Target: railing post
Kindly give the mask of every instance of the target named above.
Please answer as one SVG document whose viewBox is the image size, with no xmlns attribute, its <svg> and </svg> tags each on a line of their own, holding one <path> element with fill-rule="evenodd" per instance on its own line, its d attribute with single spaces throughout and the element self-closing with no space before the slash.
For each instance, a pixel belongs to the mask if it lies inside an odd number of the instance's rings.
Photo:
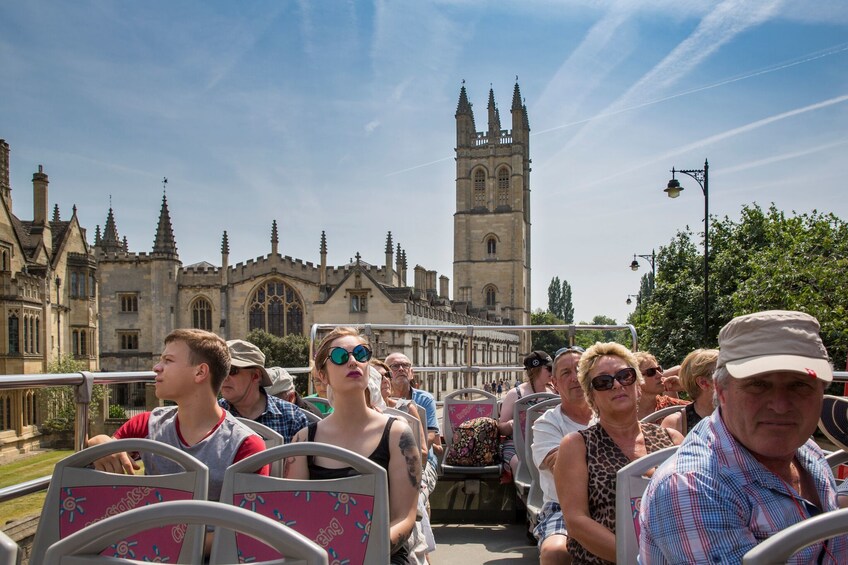
<svg viewBox="0 0 848 565">
<path fill-rule="evenodd" d="M 94 374 L 88 371 L 84 371 L 80 373 L 83 378 L 83 383 L 74 386 L 76 407 L 74 447 L 75 451 L 80 451 L 85 448 L 88 432 L 88 426 L 90 411 L 90 406 L 94 382 Z"/>
</svg>

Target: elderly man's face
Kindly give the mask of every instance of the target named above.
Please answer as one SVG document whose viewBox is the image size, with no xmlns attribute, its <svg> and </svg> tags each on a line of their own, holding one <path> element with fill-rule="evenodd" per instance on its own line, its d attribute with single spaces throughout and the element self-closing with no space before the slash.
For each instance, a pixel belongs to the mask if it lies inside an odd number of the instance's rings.
<svg viewBox="0 0 848 565">
<path fill-rule="evenodd" d="M 567 353 L 560 356 L 557 360 L 553 375 L 553 381 L 558 392 L 563 402 L 567 402 L 573 404 L 581 404 L 585 402 L 584 394 L 577 377 L 577 365 L 580 359 L 580 354 Z"/>
<path fill-rule="evenodd" d="M 760 461 L 793 458 L 796 450 L 808 440 L 815 429 L 820 416 L 824 389 L 824 382 L 805 375 L 787 372 L 777 372 L 741 379 L 729 378 L 723 387 L 717 387 L 722 417 L 730 433 Z"/>
</svg>

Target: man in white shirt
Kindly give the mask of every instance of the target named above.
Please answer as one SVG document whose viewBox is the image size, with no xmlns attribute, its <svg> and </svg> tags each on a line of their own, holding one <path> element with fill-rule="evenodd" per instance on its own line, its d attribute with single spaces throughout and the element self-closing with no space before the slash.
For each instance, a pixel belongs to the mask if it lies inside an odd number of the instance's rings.
<svg viewBox="0 0 848 565">
<path fill-rule="evenodd" d="M 532 451 L 534 464 L 539 468 L 540 484 L 543 494 L 543 505 L 534 534 L 539 541 L 540 565 L 570 563 L 570 557 L 566 549 L 567 531 L 557 494 L 553 476 L 553 471 L 556 464 L 560 442 L 566 434 L 587 428 L 594 415 L 585 398 L 581 386 L 577 379 L 577 367 L 583 349 L 577 346 L 558 350 L 554 360 L 553 383 L 562 401 L 560 405 L 549 410 L 534 423 Z"/>
</svg>

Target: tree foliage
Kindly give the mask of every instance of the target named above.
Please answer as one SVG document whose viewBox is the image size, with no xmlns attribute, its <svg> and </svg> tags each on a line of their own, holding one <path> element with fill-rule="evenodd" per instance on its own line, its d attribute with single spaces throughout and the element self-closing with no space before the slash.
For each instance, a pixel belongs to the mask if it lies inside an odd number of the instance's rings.
<svg viewBox="0 0 848 565">
<path fill-rule="evenodd" d="M 822 325 L 822 337 L 837 369 L 844 370 L 848 353 L 848 294 L 844 290 L 848 285 L 848 224 L 836 216 L 817 212 L 787 215 L 772 205 L 767 211 L 752 205 L 743 207 L 739 220 L 711 218 L 708 337 L 703 337 L 703 255 L 693 242 L 693 234 L 688 230 L 680 232 L 657 255 L 657 282 L 649 301 L 643 300 L 629 319 L 638 329 L 643 349 L 649 349 L 664 364 L 678 364 L 688 352 L 698 347 L 716 347 L 718 330 L 735 316 L 768 309 L 787 309 L 804 311 L 816 317 Z"/>
<path fill-rule="evenodd" d="M 38 391 L 38 401 L 41 408 L 47 416 L 42 425 L 42 430 L 46 432 L 74 430 L 76 409 L 74 386 L 62 386 L 60 387 L 48 387 Z M 48 364 L 47 373 L 62 374 L 75 373 L 85 370 L 85 364 L 76 360 L 70 355 L 64 355 Z M 99 415 L 102 401 L 106 394 L 106 388 L 102 385 L 93 385 L 91 402 L 89 406 L 89 419 L 96 419 Z"/>
<path fill-rule="evenodd" d="M 559 279 L 556 275 L 551 281 L 548 288 L 548 312 L 558 319 L 562 321 L 561 323 L 571 324 L 574 320 L 574 310 L 572 300 L 572 291 L 570 285 L 567 281 Z"/>
<path fill-rule="evenodd" d="M 632 345 L 632 340 L 630 332 L 626 330 L 588 330 L 584 331 L 579 331 L 575 333 L 574 343 L 584 348 L 588 348 L 597 342 L 618 342 L 625 346 L 629 349 Z M 580 324 L 587 325 L 619 325 L 615 319 L 602 315 L 598 315 L 593 318 L 591 322 L 580 322 Z"/>
<path fill-rule="evenodd" d="M 532 350 L 538 350 L 545 351 L 552 356 L 559 349 L 569 344 L 566 330 L 539 330 L 532 332 Z M 531 314 L 531 325 L 563 325 L 563 321 L 550 312 L 545 312 L 540 309 Z"/>
<path fill-rule="evenodd" d="M 309 341 L 307 337 L 300 335 L 290 334 L 283 337 L 279 337 L 261 330 L 254 330 L 247 334 L 245 339 L 260 348 L 266 356 L 265 367 L 272 367 L 276 366 L 285 368 L 304 367 L 309 366 Z M 308 373 L 294 375 L 296 389 L 304 395 L 307 388 Z"/>
</svg>

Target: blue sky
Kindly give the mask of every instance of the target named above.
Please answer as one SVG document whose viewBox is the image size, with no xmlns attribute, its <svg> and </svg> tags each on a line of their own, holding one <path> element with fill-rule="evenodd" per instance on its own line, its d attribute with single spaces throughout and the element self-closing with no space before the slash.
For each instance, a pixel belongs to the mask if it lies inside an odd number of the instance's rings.
<svg viewBox="0 0 848 565">
<path fill-rule="evenodd" d="M 50 177 L 50 199 L 68 219 L 73 203 L 93 242 L 94 225 L 104 223 L 111 196 L 119 231 L 134 252 L 151 250 L 165 176 L 179 254 L 184 264 L 205 260 L 220 265 L 221 232 L 228 230 L 232 263 L 268 253 L 272 219 L 278 221 L 282 254 L 317 262 L 320 232 L 326 230 L 330 264 L 344 264 L 359 251 L 366 262 L 382 264 L 387 231 L 407 252 L 410 267 L 420 264 L 452 278 L 455 112 L 460 86 L 465 79 L 478 129 L 484 130 L 489 85 L 506 121 L 516 74 L 528 109 L 531 128 L 532 307 L 546 308 L 548 284 L 554 275 L 571 282 L 577 320 L 603 314 L 623 320 L 632 309 L 624 299 L 637 292 L 640 274 L 627 269 L 634 253 L 649 254 L 686 226 L 702 231 L 703 198 L 695 182 L 681 176 L 686 191 L 674 201 L 662 193 L 672 168 L 699 168 L 710 158 L 710 214 L 736 218 L 743 203 L 775 204 L 786 211 L 826 211 L 847 219 L 845 168 L 848 133 L 848 4 L 841 0 L 793 1 L 709 0 L 352 2 L 3 2 L 0 7 L 0 137 L 10 143 L 14 212 L 31 218 L 31 175 L 41 163 Z"/>
</svg>

